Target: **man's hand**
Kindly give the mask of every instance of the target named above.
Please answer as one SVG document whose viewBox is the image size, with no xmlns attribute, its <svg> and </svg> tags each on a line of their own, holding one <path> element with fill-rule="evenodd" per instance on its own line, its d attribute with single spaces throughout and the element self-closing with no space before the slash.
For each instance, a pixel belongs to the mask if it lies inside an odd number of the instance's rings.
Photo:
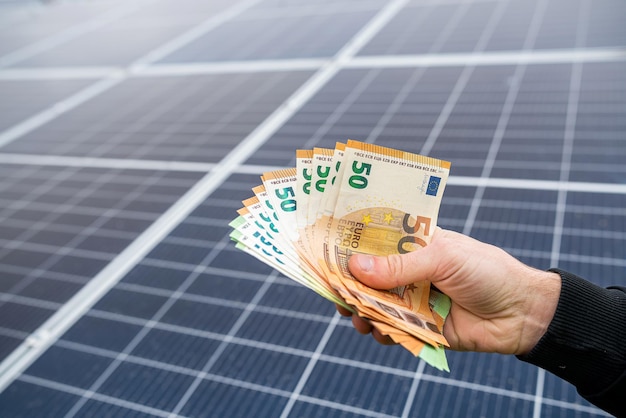
<svg viewBox="0 0 626 418">
<path fill-rule="evenodd" d="M 350 272 L 361 282 L 373 288 L 388 289 L 427 279 L 452 299 L 451 310 L 444 327 L 444 334 L 453 350 L 495 352 L 505 354 L 526 354 L 533 348 L 546 331 L 553 317 L 559 298 L 561 282 L 558 274 L 534 269 L 525 265 L 502 250 L 458 233 L 437 228 L 428 246 L 408 254 L 377 257 L 360 254 L 353 255 L 349 261 Z M 368 320 L 353 315 L 353 326 L 362 333 L 373 332 Z M 390 344 L 392 340 L 374 331 L 373 335 L 379 343 Z M 352 315 L 349 311 L 338 307 L 339 312 L 344 316 Z"/>
</svg>

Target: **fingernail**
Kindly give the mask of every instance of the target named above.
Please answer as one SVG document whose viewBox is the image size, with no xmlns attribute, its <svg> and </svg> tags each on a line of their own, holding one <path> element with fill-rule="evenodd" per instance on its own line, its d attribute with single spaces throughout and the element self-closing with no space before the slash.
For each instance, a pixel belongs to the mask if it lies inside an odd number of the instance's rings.
<svg viewBox="0 0 626 418">
<path fill-rule="evenodd" d="M 365 272 L 369 272 L 373 270 L 374 266 L 374 260 L 372 256 L 363 254 L 358 254 L 357 257 L 357 263 L 362 271 Z"/>
</svg>

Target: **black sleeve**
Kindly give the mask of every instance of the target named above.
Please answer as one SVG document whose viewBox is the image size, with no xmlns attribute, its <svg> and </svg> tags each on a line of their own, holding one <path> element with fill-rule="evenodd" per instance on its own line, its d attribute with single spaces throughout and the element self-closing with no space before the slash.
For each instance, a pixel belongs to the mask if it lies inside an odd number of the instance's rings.
<svg viewBox="0 0 626 418">
<path fill-rule="evenodd" d="M 517 358 L 540 367 L 573 384 L 585 399 L 615 416 L 626 417 L 626 289 L 617 287 L 605 289 L 569 273 L 556 269 L 551 269 L 561 275 L 562 283 L 560 298 L 554 317 L 546 333 L 535 347 L 526 355 Z"/>
</svg>

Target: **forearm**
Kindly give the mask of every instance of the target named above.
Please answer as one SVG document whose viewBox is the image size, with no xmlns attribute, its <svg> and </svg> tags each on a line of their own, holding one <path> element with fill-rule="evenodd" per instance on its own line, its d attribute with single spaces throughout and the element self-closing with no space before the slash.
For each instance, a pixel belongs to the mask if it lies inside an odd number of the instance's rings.
<svg viewBox="0 0 626 418">
<path fill-rule="evenodd" d="M 619 290 L 604 289 L 566 272 L 556 271 L 561 275 L 562 281 L 560 297 L 555 314 L 545 334 L 534 348 L 527 354 L 518 358 L 543 368 L 575 385 L 581 395 L 590 401 L 611 413 L 624 415 L 626 407 L 626 293 Z"/>
</svg>

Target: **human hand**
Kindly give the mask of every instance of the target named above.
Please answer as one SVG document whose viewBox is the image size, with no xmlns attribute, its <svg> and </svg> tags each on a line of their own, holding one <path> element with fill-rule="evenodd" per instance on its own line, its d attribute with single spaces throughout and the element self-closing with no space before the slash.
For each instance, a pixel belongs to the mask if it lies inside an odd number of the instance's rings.
<svg viewBox="0 0 626 418">
<path fill-rule="evenodd" d="M 546 331 L 554 315 L 560 294 L 561 280 L 558 274 L 535 269 L 525 265 L 501 249 L 455 232 L 437 228 L 432 237 L 430 244 L 423 248 L 407 254 L 378 257 L 360 254 L 353 254 L 349 261 L 349 270 L 358 280 L 372 288 L 388 289 L 427 279 L 452 299 L 452 306 L 444 327 L 444 335 L 453 350 L 493 352 L 505 354 L 526 354 L 533 348 Z M 391 340 L 374 330 L 366 319 L 352 315 L 352 320 L 355 328 L 362 333 L 372 332 L 376 340 L 384 344 L 391 344 Z M 339 312 L 346 316 L 352 314 L 348 310 L 338 307 Z"/>
</svg>

